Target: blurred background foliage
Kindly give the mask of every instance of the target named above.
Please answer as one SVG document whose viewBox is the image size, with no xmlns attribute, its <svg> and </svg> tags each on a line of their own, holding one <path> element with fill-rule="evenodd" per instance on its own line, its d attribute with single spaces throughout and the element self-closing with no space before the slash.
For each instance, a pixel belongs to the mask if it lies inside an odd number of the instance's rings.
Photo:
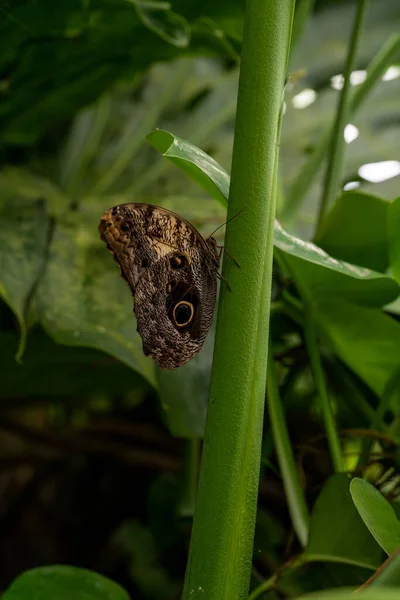
<svg viewBox="0 0 400 600">
<path fill-rule="evenodd" d="M 0 5 L 0 349 L 1 360 L 0 465 L 0 587 L 3 591 L 25 568 L 64 562 L 98 571 L 121 583 L 134 599 L 178 599 L 186 563 L 200 438 L 203 434 L 213 339 L 212 333 L 199 357 L 177 372 L 161 372 L 142 354 L 129 291 L 98 237 L 97 224 L 104 209 L 121 202 L 147 202 L 165 206 L 189 219 L 206 236 L 224 221 L 226 211 L 144 139 L 155 127 L 170 131 L 206 151 L 229 172 L 232 146 L 244 6 L 242 0 L 226 2 L 172 0 L 171 4 L 138 0 L 10 0 Z M 279 216 L 289 231 L 304 239 L 312 238 L 323 181 L 323 168 L 316 168 L 312 184 L 301 198 L 295 185 L 333 118 L 356 3 L 334 0 L 299 2 L 297 10 L 309 4 L 311 11 L 303 27 L 299 19 L 290 62 L 281 145 Z M 399 160 L 400 53 L 351 119 L 343 181 L 374 197 L 352 194 L 350 200 L 338 200 L 318 243 L 332 256 L 385 274 L 390 260 L 386 225 L 389 202 L 398 194 L 399 176 L 372 183 L 358 173 L 363 164 Z M 323 343 L 323 362 L 338 425 L 342 431 L 347 470 L 356 470 L 362 432 L 369 424 L 398 362 L 400 340 L 396 301 L 385 312 L 366 299 L 356 304 L 345 302 L 330 310 L 328 301 L 318 303 L 318 317 L 335 344 Z M 301 479 L 310 508 L 331 474 L 331 463 L 322 429 L 301 323 L 278 308 L 281 297 L 291 286 L 279 260 L 274 285 L 276 304 L 271 318 L 275 356 L 284 376 L 281 393 Z M 356 518 L 350 499 L 347 510 L 338 484 L 326 492 L 325 516 L 348 510 L 350 516 L 338 527 L 343 536 L 334 553 L 314 537 L 328 522 L 314 524 L 313 552 L 328 559 L 287 572 L 267 598 L 285 598 L 323 587 L 361 584 L 381 562 L 380 550 L 361 522 L 368 539 L 357 556 L 347 556 L 346 526 Z M 289 516 L 266 418 L 252 585 L 270 576 L 299 551 Z M 363 80 L 366 66 L 392 35 L 400 32 L 398 0 L 370 0 L 353 82 L 354 91 Z M 372 431 L 373 451 L 357 468 L 376 482 L 389 467 L 395 476 L 399 465 L 398 393 L 391 394 L 385 423 L 392 427 L 384 438 Z M 325 275 L 304 270 L 312 295 Z M 349 299 L 340 295 L 340 280 L 330 283 L 331 302 Z M 396 481 L 385 492 L 393 495 Z M 360 244 L 353 243 L 356 230 Z"/>
</svg>

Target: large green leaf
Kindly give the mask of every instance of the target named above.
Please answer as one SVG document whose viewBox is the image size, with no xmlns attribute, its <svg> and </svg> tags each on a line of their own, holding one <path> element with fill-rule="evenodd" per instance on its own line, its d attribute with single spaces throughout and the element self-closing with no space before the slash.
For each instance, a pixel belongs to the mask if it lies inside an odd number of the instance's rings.
<svg viewBox="0 0 400 600">
<path fill-rule="evenodd" d="M 2 596 L 3 600 L 69 600 L 73 599 L 78 600 L 129 600 L 129 596 L 124 589 L 114 582 L 95 572 L 70 566 L 58 565 L 32 569 L 19 576 L 11 585 Z"/>
<path fill-rule="evenodd" d="M 399 365 L 400 347 L 400 324 L 384 313 L 371 307 L 355 305 L 340 299 L 331 299 L 316 304 L 314 313 L 323 331 L 327 332 L 331 344 L 338 356 L 356 372 L 378 395 L 382 394 L 390 378 Z"/>
<path fill-rule="evenodd" d="M 369 306 L 381 306 L 393 300 L 398 296 L 400 289 L 395 280 L 382 274 L 331 257 L 323 250 L 311 242 L 307 242 L 289 234 L 276 221 L 275 230 L 275 247 L 282 253 L 285 264 L 289 266 L 297 284 L 301 286 L 303 294 L 307 296 L 309 301 L 328 300 L 335 296 L 348 301 Z"/>
<path fill-rule="evenodd" d="M 359 478 L 354 478 L 350 485 L 350 490 L 352 498 L 359 514 L 371 533 L 379 544 L 385 551 L 389 555 L 396 551 L 400 546 L 400 523 L 392 506 L 376 488 L 366 481 Z"/>
<path fill-rule="evenodd" d="M 89 217 L 76 212 L 71 213 L 58 223 L 54 231 L 46 269 L 36 295 L 36 306 L 40 320 L 47 332 L 59 343 L 70 345 L 88 346 L 111 354 L 137 371 L 155 386 L 154 362 L 144 356 L 140 338 L 137 333 L 130 290 L 122 279 L 111 257 L 97 238 L 98 215 L 95 213 Z"/>
<path fill-rule="evenodd" d="M 306 556 L 311 560 L 338 562 L 356 565 L 373 569 L 377 568 L 382 561 L 382 552 L 368 531 L 354 507 L 349 490 L 350 481 L 346 474 L 335 474 L 328 480 L 316 502 L 311 517 L 309 540 L 306 551 Z"/>
<path fill-rule="evenodd" d="M 390 206 L 388 216 L 388 230 L 389 238 L 390 258 L 390 262 L 393 274 L 397 281 L 400 282 L 400 196 Z"/>
<path fill-rule="evenodd" d="M 311 242 L 306 242 L 286 232 L 278 222 L 276 222 L 274 243 L 277 250 L 282 253 L 297 281 L 300 281 L 303 289 L 313 300 L 317 298 L 331 298 L 333 294 L 361 304 L 379 306 L 392 301 L 398 296 L 400 289 L 395 280 L 382 274 L 332 258 L 320 248 Z M 161 151 L 179 167 L 189 173 L 198 183 L 218 200 L 227 203 L 229 191 L 229 175 L 212 158 L 192 144 L 164 131 L 156 131 L 151 134 L 150 139 L 154 146 Z"/>
<path fill-rule="evenodd" d="M 345 261 L 379 271 L 384 273 L 387 268 L 389 260 L 388 233 L 388 215 L 390 204 L 382 199 L 364 193 L 354 192 L 345 192 L 337 200 L 325 219 L 320 233 L 314 241 L 330 255 Z"/>
<path fill-rule="evenodd" d="M 0 217 L 2 224 L 0 231 L 0 295 L 13 311 L 17 317 L 21 330 L 21 341 L 17 356 L 21 357 L 25 345 L 26 333 L 26 326 L 25 315 L 27 307 L 27 302 L 33 290 L 35 284 L 44 265 L 49 227 L 49 221 L 44 202 L 39 201 L 31 204 L 5 204 L 0 209 Z"/>
</svg>

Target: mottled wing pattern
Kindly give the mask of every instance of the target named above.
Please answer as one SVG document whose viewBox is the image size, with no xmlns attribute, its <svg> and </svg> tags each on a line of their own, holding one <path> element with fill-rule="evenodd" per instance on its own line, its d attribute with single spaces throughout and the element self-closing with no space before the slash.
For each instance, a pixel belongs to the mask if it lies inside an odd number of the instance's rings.
<svg viewBox="0 0 400 600">
<path fill-rule="evenodd" d="M 219 262 L 215 240 L 211 238 L 204 240 L 194 227 L 178 215 L 159 207 L 146 204 L 131 203 L 114 207 L 105 212 L 99 226 L 100 235 L 120 266 L 122 275 L 129 283 L 134 299 L 134 308 L 145 354 L 154 358 L 161 368 L 174 369 L 184 364 L 198 353 L 211 326 L 216 298 L 216 281 Z"/>
</svg>

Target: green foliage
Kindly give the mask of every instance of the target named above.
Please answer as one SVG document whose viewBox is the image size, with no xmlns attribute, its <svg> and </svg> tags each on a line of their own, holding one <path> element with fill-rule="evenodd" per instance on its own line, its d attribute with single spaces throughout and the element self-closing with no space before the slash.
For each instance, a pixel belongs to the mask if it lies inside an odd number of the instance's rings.
<svg viewBox="0 0 400 600">
<path fill-rule="evenodd" d="M 399 548 L 400 542 L 400 524 L 393 509 L 385 498 L 372 486 L 366 481 L 355 477 L 351 483 L 350 490 L 354 503 L 361 517 L 371 533 L 383 549 L 389 554 L 393 553 Z"/>
<path fill-rule="evenodd" d="M 197 500 L 197 537 L 189 564 L 187 597 L 245 598 L 252 554 L 250 599 L 302 598 L 347 600 L 354 591 L 364 600 L 391 600 L 399 596 L 399 508 L 400 204 L 397 177 L 373 184 L 357 173 L 362 164 L 397 159 L 399 134 L 398 3 L 394 0 L 346 3 L 297 1 L 280 139 L 277 125 L 284 75 L 274 53 L 257 81 L 254 60 L 241 88 L 246 97 L 234 140 L 246 140 L 231 167 L 245 2 L 108 0 L 40 1 L 13 0 L 0 8 L 0 490 L 0 589 L 5 600 L 61 598 L 167 600 L 182 596 L 194 505 Z M 151 202 L 182 214 L 206 237 L 226 221 L 232 169 L 232 186 L 226 244 L 239 269 L 225 252 L 222 273 L 232 290 L 222 287 L 218 321 L 197 358 L 175 372 L 162 371 L 144 356 L 133 313 L 131 294 L 96 231 L 102 211 L 120 202 Z M 367 7 L 351 69 L 367 69 L 366 81 L 341 93 L 331 85 L 331 77 L 345 71 L 356 5 Z M 273 36 L 268 34 L 253 47 L 257 57 L 269 57 Z M 297 95 L 308 87 L 315 91 L 314 101 L 304 109 L 296 108 Z M 344 145 L 342 127 L 348 120 L 360 130 L 358 138 Z M 201 438 L 207 467 L 196 499 Z M 267 249 L 273 240 L 274 263 L 271 300 Z M 322 195 L 329 196 L 328 208 L 315 234 Z M 279 215 L 272 233 L 270 205 L 276 196 Z M 258 482 L 260 486 L 254 547 L 252 541 Z M 268 322 L 270 363 L 265 383 Z M 261 81 L 271 96 L 261 103 Z M 349 181 L 360 185 L 356 191 L 342 190 Z M 266 388 L 268 415 L 261 418 Z M 251 22 L 261 28 L 261 12 Z M 207 406 L 210 384 L 212 393 L 207 423 Z M 224 244 L 222 228 L 214 234 Z M 329 185 L 323 185 L 328 162 Z M 335 150 L 328 161 L 329 141 Z M 215 337 L 216 356 L 211 377 Z"/>
<path fill-rule="evenodd" d="M 34 597 L 40 600 L 51 600 L 55 598 L 65 600 L 73 595 L 78 600 L 129 600 L 129 596 L 119 585 L 100 575 L 91 571 L 62 565 L 58 566 L 37 568 L 26 572 L 17 578 L 6 592 L 1 596 L 6 600 L 23 600 Z"/>
<path fill-rule="evenodd" d="M 349 488 L 350 482 L 348 476 L 342 473 L 333 475 L 325 485 L 314 506 L 311 519 L 309 540 L 306 552 L 308 560 L 325 560 L 354 564 L 372 569 L 377 568 L 382 562 L 382 553 L 357 514 L 351 497 Z"/>
</svg>

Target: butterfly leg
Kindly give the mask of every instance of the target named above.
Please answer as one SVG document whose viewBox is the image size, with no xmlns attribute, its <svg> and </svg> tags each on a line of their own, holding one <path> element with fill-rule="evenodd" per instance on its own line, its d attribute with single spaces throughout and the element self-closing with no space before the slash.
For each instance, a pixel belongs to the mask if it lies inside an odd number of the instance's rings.
<svg viewBox="0 0 400 600">
<path fill-rule="evenodd" d="M 223 252 L 225 251 L 225 252 L 229 258 L 233 261 L 238 268 L 240 268 L 240 264 L 238 262 L 229 252 L 225 246 L 217 246 L 220 250 L 219 259 L 220 259 Z"/>
<path fill-rule="evenodd" d="M 229 292 L 231 292 L 232 291 L 230 286 L 228 282 L 226 280 L 222 275 L 223 274 L 217 273 L 217 275 L 218 279 L 219 279 L 225 283 Z"/>
</svg>

